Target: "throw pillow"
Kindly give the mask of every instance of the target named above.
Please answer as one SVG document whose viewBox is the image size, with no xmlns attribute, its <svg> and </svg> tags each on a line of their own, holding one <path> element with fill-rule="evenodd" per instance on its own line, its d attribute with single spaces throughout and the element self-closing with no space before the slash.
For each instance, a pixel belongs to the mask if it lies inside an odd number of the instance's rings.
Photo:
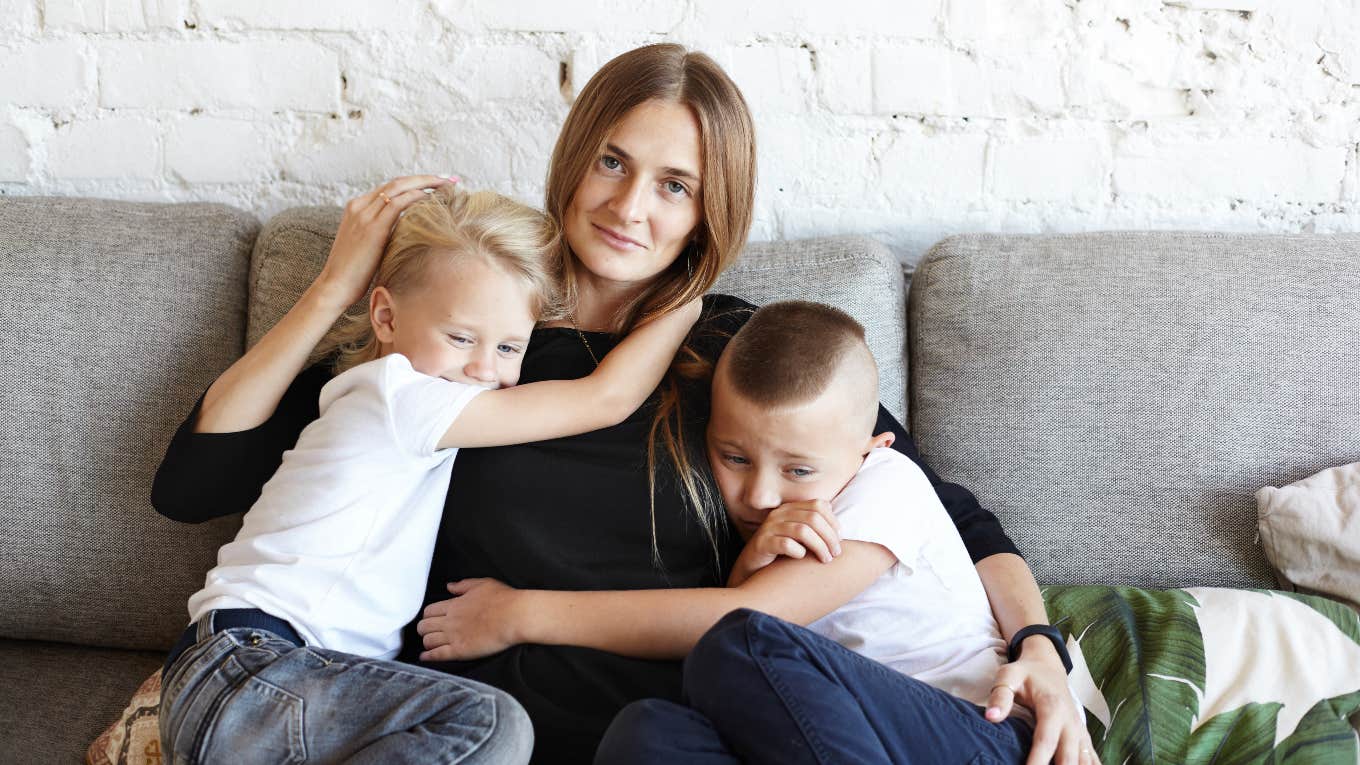
<svg viewBox="0 0 1360 765">
<path fill-rule="evenodd" d="M 1332 599 L 1275 591 L 1198 588 L 1159 591 L 1099 586 L 1051 586 L 1043 589 L 1051 621 L 1066 637 L 1074 664 L 1071 684 L 1087 711 L 1087 726 L 1102 762 L 1135 764 L 1212 762 L 1293 763 L 1354 765 L 1360 755 L 1360 740 L 1348 719 L 1360 714 L 1360 616 Z"/>
<path fill-rule="evenodd" d="M 1263 549 L 1284 588 L 1329 595 L 1360 609 L 1360 462 L 1326 470 L 1282 488 L 1266 487 L 1257 492 L 1259 533 Z"/>
<path fill-rule="evenodd" d="M 158 711 L 161 692 L 161 671 L 157 670 L 140 685 L 120 717 L 93 742 L 86 753 L 86 765 L 161 765 L 163 760 L 160 745 Z"/>
</svg>

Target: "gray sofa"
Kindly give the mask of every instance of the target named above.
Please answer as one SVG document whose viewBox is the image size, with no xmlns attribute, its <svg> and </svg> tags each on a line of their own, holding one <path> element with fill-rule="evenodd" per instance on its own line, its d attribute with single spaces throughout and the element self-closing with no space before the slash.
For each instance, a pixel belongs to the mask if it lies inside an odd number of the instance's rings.
<svg viewBox="0 0 1360 765">
<path fill-rule="evenodd" d="M 882 370 L 882 400 L 909 423 L 928 459 L 942 474 L 972 489 L 998 514 L 1043 582 L 1271 587 L 1274 579 L 1255 541 L 1255 489 L 1299 479 L 1325 467 L 1360 460 L 1360 270 L 1354 268 L 1360 237 L 1140 233 L 1057 236 L 961 236 L 939 243 L 919 265 L 908 293 L 898 264 L 883 246 L 862 237 L 754 244 L 718 287 L 758 303 L 794 295 L 840 305 L 865 322 Z M 151 478 L 171 433 L 206 385 L 280 316 L 323 261 L 339 216 L 335 208 L 290 209 L 261 226 L 245 212 L 215 204 L 159 205 L 96 200 L 0 197 L 0 325 L 6 351 L 0 361 L 0 462 L 5 467 L 0 507 L 0 762 L 73 762 L 120 711 L 185 625 L 185 601 L 239 521 L 233 518 L 200 526 L 179 525 L 156 515 L 147 502 Z"/>
</svg>

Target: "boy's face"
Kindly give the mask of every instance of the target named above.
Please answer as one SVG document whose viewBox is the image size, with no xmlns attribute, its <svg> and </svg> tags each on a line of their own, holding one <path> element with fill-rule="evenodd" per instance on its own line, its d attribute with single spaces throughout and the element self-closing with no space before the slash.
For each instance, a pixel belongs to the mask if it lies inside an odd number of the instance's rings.
<svg viewBox="0 0 1360 765">
<path fill-rule="evenodd" d="M 396 296 L 380 287 L 376 290 L 370 314 L 384 353 L 397 352 L 407 356 L 416 372 L 488 388 L 510 387 L 518 381 L 522 362 L 535 322 L 531 290 L 526 284 L 479 257 L 462 257 L 449 264 L 433 265 L 423 277 L 422 286 Z"/>
<path fill-rule="evenodd" d="M 803 404 L 772 409 L 752 403 L 733 390 L 721 363 L 714 378 L 711 414 L 707 431 L 707 450 L 712 470 L 733 524 L 744 539 L 748 539 L 772 510 L 788 502 L 834 498 L 856 473 L 876 440 L 864 432 L 863 414 L 844 393 L 846 386 L 831 385 L 820 397 Z"/>
</svg>

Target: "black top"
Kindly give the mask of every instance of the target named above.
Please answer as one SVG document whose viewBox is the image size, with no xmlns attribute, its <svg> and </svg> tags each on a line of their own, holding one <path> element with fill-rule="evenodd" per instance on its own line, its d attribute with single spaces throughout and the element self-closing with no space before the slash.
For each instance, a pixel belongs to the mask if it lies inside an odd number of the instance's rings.
<svg viewBox="0 0 1360 765">
<path fill-rule="evenodd" d="M 425 603 L 447 599 L 446 582 L 471 577 L 493 577 L 519 588 L 582 590 L 721 586 L 741 541 L 722 518 L 719 562 L 698 524 L 682 504 L 666 459 L 660 456 L 655 506 L 655 531 L 662 566 L 653 564 L 645 446 L 655 400 L 650 400 L 622 424 L 583 435 L 514 446 L 461 450 L 455 461 L 448 501 L 436 541 Z M 632 700 L 648 697 L 679 699 L 680 662 L 639 660 L 584 648 L 522 645 L 486 659 L 435 665 L 507 690 L 524 705 L 536 725 L 535 761 L 588 762 L 605 727 L 617 710 Z M 302 371 L 267 422 L 250 430 L 224 434 L 192 433 L 198 406 L 174 435 L 153 485 L 152 502 L 159 513 L 179 521 L 196 522 L 248 510 L 304 426 L 318 416 L 318 395 L 330 373 L 320 364 Z M 878 433 L 889 429 L 898 435 L 893 446 L 921 465 L 958 528 L 974 561 L 999 552 L 1018 552 L 995 518 L 964 488 L 944 482 L 920 460 L 914 444 L 900 424 L 880 406 Z M 522 366 L 521 382 L 583 377 L 595 367 L 577 332 L 568 328 L 535 329 Z M 703 314 L 691 337 L 703 357 L 715 361 L 727 339 L 748 319 L 753 306 L 735 297 L 705 297 Z M 700 465 L 710 396 L 707 380 L 682 387 L 685 437 Z M 585 333 L 595 354 L 603 357 L 617 342 L 606 333 Z M 421 645 L 411 624 L 402 659 L 413 660 Z"/>
</svg>

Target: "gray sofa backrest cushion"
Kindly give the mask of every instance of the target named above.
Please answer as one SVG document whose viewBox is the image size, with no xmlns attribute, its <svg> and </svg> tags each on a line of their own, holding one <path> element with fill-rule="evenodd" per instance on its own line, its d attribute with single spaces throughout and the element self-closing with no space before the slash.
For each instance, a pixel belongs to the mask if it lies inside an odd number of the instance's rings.
<svg viewBox="0 0 1360 765">
<path fill-rule="evenodd" d="M 882 244 L 863 237 L 833 238 L 751 244 L 715 286 L 715 291 L 736 295 L 757 304 L 783 299 L 798 298 L 830 303 L 848 312 L 865 325 L 870 345 L 879 362 L 881 401 L 900 419 L 905 411 L 904 315 L 905 311 L 905 288 L 899 264 Z M 266 224 L 258 239 L 251 268 L 251 294 L 248 342 L 253 344 L 282 317 L 323 266 L 342 213 L 334 207 L 298 207 L 279 214 Z M 364 310 L 358 303 L 352 310 Z"/>
<path fill-rule="evenodd" d="M 1255 540 L 1255 490 L 1304 478 L 1322 468 L 1360 460 L 1360 268 L 1360 236 L 1275 236 L 1192 233 L 1108 233 L 1058 236 L 962 236 L 945 240 L 927 254 L 913 278 L 910 309 L 913 426 L 926 457 L 941 474 L 976 491 L 984 506 L 997 513 L 1043 583 L 1101 582 L 1153 586 L 1214 585 L 1269 586 L 1274 582 Z"/>
<path fill-rule="evenodd" d="M 6 470 L 0 508 L 7 532 L 0 537 L 0 636 L 118 647 L 167 648 L 187 622 L 186 599 L 200 586 L 219 546 L 235 532 L 238 517 L 199 527 L 180 524 L 157 515 L 149 505 L 150 482 L 173 431 L 205 387 L 243 351 L 248 254 L 259 225 L 244 212 L 213 204 L 160 205 L 63 198 L 0 198 L 0 281 L 6 296 L 0 306 L 8 346 L 0 361 L 0 420 L 0 462 Z"/>
</svg>

